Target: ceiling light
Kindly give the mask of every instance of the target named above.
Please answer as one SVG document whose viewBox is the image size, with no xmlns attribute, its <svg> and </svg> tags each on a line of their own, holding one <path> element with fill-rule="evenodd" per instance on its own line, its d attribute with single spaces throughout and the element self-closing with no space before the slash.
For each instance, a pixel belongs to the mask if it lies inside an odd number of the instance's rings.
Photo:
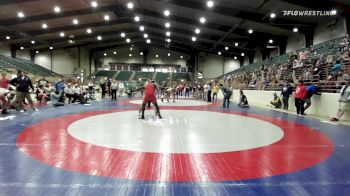
<svg viewBox="0 0 350 196">
<path fill-rule="evenodd" d="M 160 56 L 157 54 L 156 57 L 157 58 Z"/>
<path fill-rule="evenodd" d="M 104 53 L 104 56 L 107 56 L 107 53 Z"/>
<path fill-rule="evenodd" d="M 73 24 L 77 25 L 78 23 L 79 25 L 79 21 L 76 19 L 74 19 L 73 22 Z"/>
<path fill-rule="evenodd" d="M 148 39 L 146 41 L 148 44 L 152 42 L 150 41 L 152 40 Z"/>
<path fill-rule="evenodd" d="M 102 36 L 98 35 L 100 36 L 97 36 L 97 40 L 100 40 L 98 41 L 102 40 Z"/>
<path fill-rule="evenodd" d="M 127 6 L 129 9 L 133 9 L 134 5 L 132 2 L 129 2 L 127 5 Z"/>
<path fill-rule="evenodd" d="M 241 53 L 241 56 L 245 56 L 245 54 L 243 53 Z"/>
<path fill-rule="evenodd" d="M 127 43 L 130 43 L 131 40 L 128 38 L 126 40 Z"/>
<path fill-rule="evenodd" d="M 37 54 L 40 52 L 37 50 L 36 53 Z"/>
<path fill-rule="evenodd" d="M 51 46 L 48 48 L 51 50 L 53 50 L 53 47 Z"/>
<path fill-rule="evenodd" d="M 294 29 L 293 27 L 293 32 L 298 32 L 298 28 L 296 26 Z"/>
<path fill-rule="evenodd" d="M 202 17 L 200 19 L 200 23 L 204 24 L 206 22 L 206 18 Z"/>
<path fill-rule="evenodd" d="M 59 6 L 55 6 L 54 8 L 54 12 L 59 13 L 61 10 Z"/>
<path fill-rule="evenodd" d="M 148 38 L 148 34 L 144 34 L 144 36 L 143 34 L 144 38 Z"/>
<path fill-rule="evenodd" d="M 166 24 L 165 22 L 165 27 L 168 28 L 170 28 L 171 25 L 168 21 Z"/>
<path fill-rule="evenodd" d="M 183 59 L 183 56 L 180 56 L 181 59 Z"/>
<path fill-rule="evenodd" d="M 135 16 L 134 20 L 137 22 L 141 21 L 140 20 L 140 17 L 139 16 Z"/>
<path fill-rule="evenodd" d="M 63 33 L 62 31 L 59 35 L 61 36 L 59 37 L 64 37 L 65 35 L 64 31 Z"/>
<path fill-rule="evenodd" d="M 144 31 L 145 27 L 144 29 L 144 26 L 140 26 L 139 30 L 140 28 L 140 31 Z"/>
<path fill-rule="evenodd" d="M 236 43 L 235 42 L 235 46 L 238 46 L 240 44 Z"/>
<path fill-rule="evenodd" d="M 166 32 L 166 36 L 169 36 L 167 37 L 171 36 L 171 33 L 170 32 Z"/>
<path fill-rule="evenodd" d="M 112 53 L 115 55 L 118 53 L 115 51 Z"/>
<path fill-rule="evenodd" d="M 169 54 L 168 52 L 168 56 L 171 56 L 170 52 Z"/>
<path fill-rule="evenodd" d="M 129 57 L 132 57 L 132 54 L 129 54 Z"/>
<path fill-rule="evenodd" d="M 22 46 L 19 48 L 22 50 L 24 50 L 24 47 Z"/>
<path fill-rule="evenodd" d="M 126 34 L 122 32 L 121 35 L 122 39 L 123 38 L 127 35 Z"/>
<path fill-rule="evenodd" d="M 270 38 L 269 43 L 272 44 L 273 42 L 272 38 L 271 40 Z"/>
<path fill-rule="evenodd" d="M 6 40 L 10 40 L 11 39 L 10 36 L 6 36 Z"/>
<path fill-rule="evenodd" d="M 35 41 L 33 40 L 32 39 L 31 44 L 35 44 Z"/>
<path fill-rule="evenodd" d="M 218 55 L 221 55 L 221 52 L 218 52 Z"/>
<path fill-rule="evenodd" d="M 133 49 L 131 46 L 129 50 L 132 51 Z"/>
<path fill-rule="evenodd" d="M 169 10 L 165 10 L 164 13 L 165 16 L 169 16 L 170 15 L 170 11 Z"/>
<path fill-rule="evenodd" d="M 253 32 L 252 28 L 251 30 L 250 28 L 248 31 L 249 34 L 252 34 Z"/>
<path fill-rule="evenodd" d="M 166 42 L 171 43 L 171 39 L 166 39 Z"/>
<path fill-rule="evenodd" d="M 109 21 L 110 20 L 110 16 L 109 15 L 105 15 L 104 18 L 105 21 Z"/>
<path fill-rule="evenodd" d="M 92 7 L 96 8 L 98 5 L 96 1 L 92 1 L 91 4 Z"/>
<path fill-rule="evenodd" d="M 43 25 L 42 23 L 42 28 L 45 29 L 49 28 L 48 27 L 48 25 L 44 23 Z"/>
<path fill-rule="evenodd" d="M 18 14 L 17 14 L 19 18 L 24 18 L 25 16 L 23 12 L 18 12 Z"/>
<path fill-rule="evenodd" d="M 140 55 L 143 56 L 143 52 L 140 52 Z"/>
<path fill-rule="evenodd" d="M 210 0 L 211 1 L 207 1 L 207 7 L 212 8 L 214 6 L 214 2 Z"/>
<path fill-rule="evenodd" d="M 235 56 L 234 58 L 236 61 L 237 57 L 237 56 Z"/>
<path fill-rule="evenodd" d="M 195 33 L 198 34 L 201 32 L 200 29 L 196 28 L 198 29 L 195 29 Z"/>
<path fill-rule="evenodd" d="M 74 42 L 74 41 L 70 39 L 67 41 L 71 44 L 75 43 Z"/>
<path fill-rule="evenodd" d="M 197 38 L 193 36 L 192 39 L 193 43 L 194 42 L 198 39 Z"/>
<path fill-rule="evenodd" d="M 276 16 L 276 14 L 275 13 L 271 13 L 270 16 L 271 18 L 275 18 Z"/>
<path fill-rule="evenodd" d="M 225 50 L 229 50 L 229 46 L 228 48 L 226 45 Z"/>
<path fill-rule="evenodd" d="M 332 15 L 336 15 L 337 14 L 337 10 L 332 10 L 331 13 Z"/>
<path fill-rule="evenodd" d="M 93 33 L 92 32 L 91 28 L 89 28 L 85 31 L 89 34 Z"/>
</svg>

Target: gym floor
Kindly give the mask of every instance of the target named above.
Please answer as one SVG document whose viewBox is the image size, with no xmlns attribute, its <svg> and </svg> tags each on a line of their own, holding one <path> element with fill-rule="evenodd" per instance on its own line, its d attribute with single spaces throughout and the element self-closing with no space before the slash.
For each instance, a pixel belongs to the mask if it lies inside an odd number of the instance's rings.
<svg viewBox="0 0 350 196">
<path fill-rule="evenodd" d="M 69 105 L 59 108 L 42 108 L 37 112 L 13 113 L 6 116 L 0 116 L 0 195 L 177 195 L 350 195 L 350 126 L 326 122 L 319 120 L 255 107 L 242 109 L 231 103 L 230 109 L 223 109 L 220 102 L 211 104 L 191 99 L 179 99 L 176 103 L 168 102 L 160 103 L 162 119 L 155 117 L 154 107 L 146 111 L 146 120 L 138 120 L 139 100 L 111 102 L 106 100 L 86 105 Z"/>
</svg>

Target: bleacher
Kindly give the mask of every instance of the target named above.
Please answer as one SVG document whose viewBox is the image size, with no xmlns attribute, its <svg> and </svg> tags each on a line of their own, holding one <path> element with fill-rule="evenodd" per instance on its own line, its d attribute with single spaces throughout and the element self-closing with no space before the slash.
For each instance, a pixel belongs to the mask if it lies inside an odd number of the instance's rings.
<svg viewBox="0 0 350 196">
<path fill-rule="evenodd" d="M 116 77 L 115 79 L 118 81 L 128 81 L 132 75 L 134 73 L 131 71 L 120 71 L 120 72 Z"/>
<path fill-rule="evenodd" d="M 132 80 L 147 79 L 152 78 L 154 73 L 152 72 L 136 72 Z"/>
<path fill-rule="evenodd" d="M 169 73 L 167 73 L 157 72 L 157 74 L 155 80 L 158 82 L 162 82 L 168 80 L 169 76 Z"/>
<path fill-rule="evenodd" d="M 43 67 L 32 62 L 28 60 L 21 59 L 8 57 L 9 56 L 0 55 L 0 65 L 10 68 L 20 69 L 27 73 L 30 73 L 34 75 L 49 77 L 59 76 L 60 75 L 56 73 Z"/>
<path fill-rule="evenodd" d="M 109 71 L 105 70 L 101 70 L 96 73 L 96 77 L 105 78 L 103 77 L 111 78 L 118 72 L 116 71 Z"/>
<path fill-rule="evenodd" d="M 189 73 L 173 73 L 172 76 L 173 81 L 182 81 L 180 80 L 190 81 L 190 78 Z"/>
</svg>

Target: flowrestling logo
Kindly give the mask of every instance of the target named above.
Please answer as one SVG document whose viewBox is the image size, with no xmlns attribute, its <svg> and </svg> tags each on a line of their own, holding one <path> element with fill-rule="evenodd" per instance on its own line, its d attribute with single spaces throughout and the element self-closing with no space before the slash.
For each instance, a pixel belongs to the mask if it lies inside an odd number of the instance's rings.
<svg viewBox="0 0 350 196">
<path fill-rule="evenodd" d="M 301 11 L 297 10 L 287 10 L 283 11 L 283 16 L 334 16 L 338 13 L 337 12 L 336 10 L 326 11 L 311 11 L 305 10 Z"/>
</svg>

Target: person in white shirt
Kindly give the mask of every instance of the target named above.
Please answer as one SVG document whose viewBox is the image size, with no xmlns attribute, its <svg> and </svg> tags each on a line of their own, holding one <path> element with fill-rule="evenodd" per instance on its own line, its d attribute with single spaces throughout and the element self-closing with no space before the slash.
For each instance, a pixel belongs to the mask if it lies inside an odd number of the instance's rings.
<svg viewBox="0 0 350 196">
<path fill-rule="evenodd" d="M 117 98 L 118 84 L 116 80 L 113 80 L 112 84 L 111 82 L 111 88 L 110 86 L 111 90 L 111 101 L 116 100 L 117 100 Z"/>
<path fill-rule="evenodd" d="M 123 95 L 125 87 L 123 82 L 120 82 L 118 86 L 119 86 L 119 93 L 118 93 L 121 97 Z"/>
<path fill-rule="evenodd" d="M 345 112 L 350 110 L 350 76 L 348 75 L 344 75 L 344 77 L 343 77 L 346 82 L 346 83 L 342 88 L 340 92 L 339 105 L 339 107 L 337 113 L 334 118 L 331 119 L 331 121 L 339 121 L 339 120 L 343 115 Z"/>
<path fill-rule="evenodd" d="M 71 104 L 71 100 L 73 99 L 73 104 L 76 100 L 76 98 L 74 94 L 74 90 L 71 84 L 69 83 L 65 89 L 64 88 L 65 95 L 68 99 L 68 103 Z"/>
</svg>

